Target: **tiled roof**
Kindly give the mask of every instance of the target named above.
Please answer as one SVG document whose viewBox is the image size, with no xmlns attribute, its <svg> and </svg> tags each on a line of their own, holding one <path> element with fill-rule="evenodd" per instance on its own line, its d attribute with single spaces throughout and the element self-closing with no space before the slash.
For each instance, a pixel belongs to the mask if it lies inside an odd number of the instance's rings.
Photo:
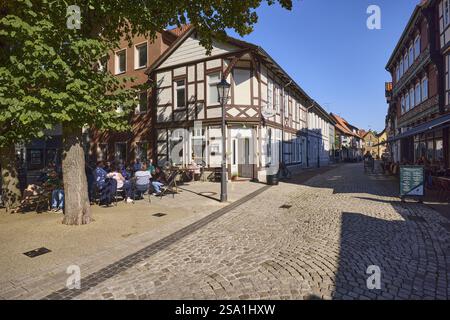
<svg viewBox="0 0 450 320">
<path fill-rule="evenodd" d="M 190 24 L 186 24 L 179 27 L 168 30 L 170 32 L 178 37 L 185 33 L 185 32 L 191 28 L 191 26 Z"/>
<path fill-rule="evenodd" d="M 348 126 L 349 126 L 349 124 L 346 120 L 339 116 L 335 114 L 331 113 L 331 116 L 336 120 L 336 124 L 335 126 L 341 131 L 346 134 L 359 137 L 359 135 L 353 132 L 352 131 Z"/>
</svg>

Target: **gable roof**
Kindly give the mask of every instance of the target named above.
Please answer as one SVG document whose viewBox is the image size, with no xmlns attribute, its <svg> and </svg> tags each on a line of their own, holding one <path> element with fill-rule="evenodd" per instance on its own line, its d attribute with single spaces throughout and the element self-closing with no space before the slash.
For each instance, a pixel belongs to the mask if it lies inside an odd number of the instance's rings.
<svg viewBox="0 0 450 320">
<path fill-rule="evenodd" d="M 262 57 L 265 62 L 280 71 L 278 72 L 283 75 L 287 82 L 291 82 L 300 93 L 308 100 L 312 102 L 316 102 L 288 75 L 288 74 L 263 48 L 257 45 L 238 39 L 229 36 L 225 36 L 225 41 L 240 48 L 250 50 Z M 184 31 L 165 51 L 155 62 L 146 69 L 145 74 L 149 74 L 159 67 L 179 46 L 196 31 L 193 25 L 187 25 Z M 331 120 L 332 120 L 324 109 L 315 103 L 322 112 Z"/>
<path fill-rule="evenodd" d="M 336 123 L 336 128 L 337 128 L 344 133 L 351 136 L 360 137 L 360 135 L 356 134 L 348 127 L 351 126 L 345 119 L 335 114 L 331 113 L 330 115 L 335 119 Z"/>
</svg>

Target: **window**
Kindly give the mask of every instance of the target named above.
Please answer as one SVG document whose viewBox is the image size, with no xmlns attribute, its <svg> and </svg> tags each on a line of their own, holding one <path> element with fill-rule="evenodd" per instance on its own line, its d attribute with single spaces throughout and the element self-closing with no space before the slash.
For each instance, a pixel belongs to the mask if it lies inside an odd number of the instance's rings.
<svg viewBox="0 0 450 320">
<path fill-rule="evenodd" d="M 401 77 L 404 73 L 403 58 L 400 62 L 400 75 Z"/>
<path fill-rule="evenodd" d="M 198 128 L 194 126 L 192 133 L 191 146 L 192 144 L 192 153 L 194 161 L 198 164 L 201 165 L 204 160 L 206 164 L 206 145 L 205 128 Z"/>
<path fill-rule="evenodd" d="M 136 113 L 143 113 L 147 112 L 148 108 L 147 103 L 147 92 L 145 91 L 146 92 L 141 92 L 139 95 L 139 103 L 137 107 L 136 108 Z"/>
<path fill-rule="evenodd" d="M 278 86 L 276 86 L 275 89 L 275 98 L 274 96 L 275 109 L 277 112 L 278 114 L 280 111 L 280 90 Z"/>
<path fill-rule="evenodd" d="M 267 131 L 267 151 L 266 149 L 267 155 L 267 160 L 270 164 L 271 160 L 272 154 L 272 130 L 270 127 Z"/>
<path fill-rule="evenodd" d="M 405 101 L 403 95 L 401 98 L 401 114 L 404 114 L 405 112 Z"/>
<path fill-rule="evenodd" d="M 416 60 L 419 56 L 421 51 L 420 40 L 420 35 L 419 35 L 415 38 L 414 45 L 414 56 Z"/>
<path fill-rule="evenodd" d="M 185 80 L 183 79 L 184 80 L 179 80 L 174 82 L 175 96 L 175 108 L 185 108 L 186 106 L 186 97 Z"/>
<path fill-rule="evenodd" d="M 400 70 L 399 66 L 397 66 L 396 71 L 396 82 L 398 82 L 400 78 Z"/>
<path fill-rule="evenodd" d="M 422 100 L 421 101 L 421 96 L 420 83 L 417 83 L 415 87 L 415 103 L 416 105 L 420 104 Z"/>
<path fill-rule="evenodd" d="M 108 156 L 108 145 L 103 143 L 102 143 L 98 145 L 97 152 L 97 159 L 98 161 L 103 160 L 107 160 Z"/>
<path fill-rule="evenodd" d="M 115 144 L 115 156 L 116 162 L 120 162 L 125 163 L 127 160 L 127 144 L 124 142 L 119 142 Z"/>
<path fill-rule="evenodd" d="M 289 116 L 289 106 L 288 108 L 289 102 L 289 96 L 287 92 L 284 92 L 283 102 L 284 114 L 285 118 L 288 118 Z"/>
<path fill-rule="evenodd" d="M 412 45 L 409 49 L 409 66 L 412 66 L 414 62 L 414 50 Z"/>
<path fill-rule="evenodd" d="M 147 43 L 143 43 L 145 44 L 136 45 L 135 48 L 135 69 L 142 68 L 146 66 L 147 64 Z"/>
<path fill-rule="evenodd" d="M 444 0 L 444 26 L 448 26 L 450 23 L 450 15 L 449 0 Z"/>
<path fill-rule="evenodd" d="M 422 101 L 426 101 L 424 100 L 428 99 L 428 81 L 427 77 L 426 77 L 422 79 Z"/>
<path fill-rule="evenodd" d="M 126 49 L 116 52 L 116 64 L 115 62 L 116 68 L 116 74 L 125 73 L 126 71 Z"/>
<path fill-rule="evenodd" d="M 406 70 L 407 71 L 409 67 L 408 60 L 408 55 L 407 52 L 404 56 L 404 71 L 406 74 Z"/>
<path fill-rule="evenodd" d="M 215 73 L 207 75 L 208 87 L 208 93 L 207 91 L 208 97 L 208 105 L 218 105 L 219 103 L 219 99 L 217 85 L 221 80 L 220 73 Z"/>
<path fill-rule="evenodd" d="M 148 149 L 148 142 L 138 142 L 136 145 L 136 159 L 139 159 L 141 163 L 146 163 L 148 159 L 147 157 Z"/>
<path fill-rule="evenodd" d="M 268 78 L 267 93 L 267 108 L 274 108 L 273 101 L 273 82 L 269 79 Z"/>
<path fill-rule="evenodd" d="M 405 112 L 409 111 L 410 107 L 410 102 L 409 93 L 407 93 L 405 97 Z"/>
</svg>

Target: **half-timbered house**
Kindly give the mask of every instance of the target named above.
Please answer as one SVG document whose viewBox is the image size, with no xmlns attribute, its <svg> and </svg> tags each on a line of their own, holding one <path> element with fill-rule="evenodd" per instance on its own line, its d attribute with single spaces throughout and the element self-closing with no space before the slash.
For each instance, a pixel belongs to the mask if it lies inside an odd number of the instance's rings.
<svg viewBox="0 0 450 320">
<path fill-rule="evenodd" d="M 201 45 L 195 29 L 191 28 L 175 41 L 156 62 L 146 70 L 153 87 L 152 101 L 154 114 L 152 125 L 156 132 L 154 136 L 154 157 L 160 165 L 168 161 L 175 165 L 188 165 L 193 161 L 204 164 L 209 169 L 220 167 L 222 156 L 221 130 L 222 108 L 218 101 L 217 85 L 223 77 L 231 84 L 230 98 L 225 105 L 226 129 L 226 148 L 228 172 L 229 176 L 237 175 L 242 177 L 263 180 L 269 168 L 276 168 L 281 160 L 291 167 L 306 166 L 308 123 L 307 108 L 314 102 L 291 77 L 259 46 L 229 37 L 221 41 L 214 41 L 209 56 Z"/>
</svg>

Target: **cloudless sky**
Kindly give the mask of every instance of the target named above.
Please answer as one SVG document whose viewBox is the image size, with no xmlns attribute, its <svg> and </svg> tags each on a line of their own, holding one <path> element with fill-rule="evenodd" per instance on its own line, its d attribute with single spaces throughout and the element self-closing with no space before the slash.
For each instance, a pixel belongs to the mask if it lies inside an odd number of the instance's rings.
<svg viewBox="0 0 450 320">
<path fill-rule="evenodd" d="M 263 47 L 305 91 L 328 111 L 340 115 L 352 124 L 360 128 L 383 131 L 387 109 L 384 88 L 384 83 L 391 80 L 389 73 L 385 70 L 385 66 L 403 31 L 415 7 L 421 0 L 293 0 L 293 8 L 290 12 L 277 5 L 269 7 L 265 4 L 257 9 L 259 19 L 252 33 L 242 39 Z M 369 5 L 378 5 L 381 10 L 381 30 L 369 30 L 365 24 L 369 16 L 366 12 Z M 239 38 L 235 33 L 229 31 L 229 35 Z"/>
</svg>

